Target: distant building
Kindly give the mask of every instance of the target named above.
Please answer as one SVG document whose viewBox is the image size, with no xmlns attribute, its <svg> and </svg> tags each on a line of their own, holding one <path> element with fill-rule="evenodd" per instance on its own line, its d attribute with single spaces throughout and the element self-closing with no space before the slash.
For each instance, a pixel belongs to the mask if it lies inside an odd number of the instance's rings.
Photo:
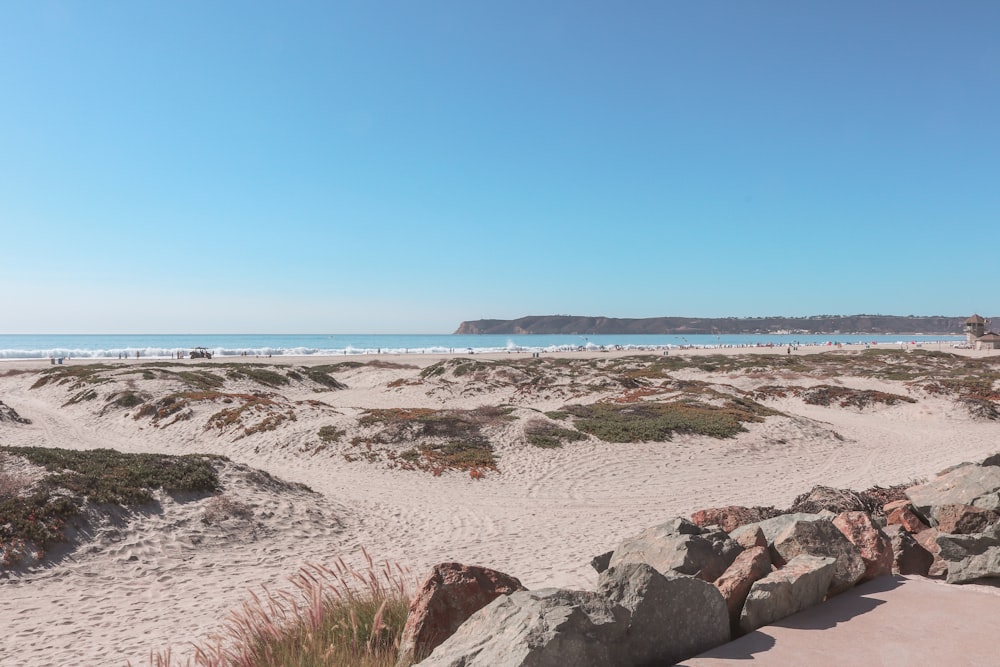
<svg viewBox="0 0 1000 667">
<path fill-rule="evenodd" d="M 978 350 L 993 349 L 1000 349 L 1000 334 L 991 331 L 976 339 L 975 344 L 975 348 Z"/>
<path fill-rule="evenodd" d="M 987 321 L 982 317 L 975 313 L 965 321 L 965 330 L 968 343 L 973 344 L 978 339 L 986 334 L 986 328 Z"/>
</svg>

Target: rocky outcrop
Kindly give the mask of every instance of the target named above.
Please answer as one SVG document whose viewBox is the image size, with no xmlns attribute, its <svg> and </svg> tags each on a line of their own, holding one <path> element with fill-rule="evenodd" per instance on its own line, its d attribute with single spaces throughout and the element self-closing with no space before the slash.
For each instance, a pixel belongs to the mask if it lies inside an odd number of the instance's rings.
<svg viewBox="0 0 1000 667">
<path fill-rule="evenodd" d="M 745 633 L 776 621 L 821 602 L 824 598 L 833 576 L 836 558 L 801 555 L 789 561 L 784 567 L 755 582 L 752 586 L 740 616 L 740 630 Z"/>
<path fill-rule="evenodd" d="M 611 602 L 622 606 L 631 612 L 627 627 L 625 642 L 628 665 L 669 665 L 691 657 L 728 641 L 730 637 L 729 619 L 725 602 L 722 595 L 715 586 L 695 578 L 682 576 L 665 576 L 646 564 L 631 563 L 612 568 L 601 574 L 597 590 Z"/>
<path fill-rule="evenodd" d="M 696 511 L 692 521 L 674 518 L 622 541 L 615 550 L 595 557 L 591 563 L 600 574 L 597 592 L 557 590 L 498 592 L 486 586 L 497 598 L 474 613 L 458 612 L 468 619 L 421 664 L 469 667 L 475 665 L 583 665 L 671 665 L 723 642 L 730 636 L 751 631 L 807 608 L 858 583 L 892 573 L 946 578 L 949 584 L 1000 580 L 1000 459 L 999 454 L 979 464 L 963 464 L 942 472 L 931 482 L 905 487 L 875 488 L 858 494 L 821 486 L 798 498 L 793 507 L 817 511 L 784 514 L 746 523 L 760 508 L 725 507 Z M 468 573 L 463 566 L 449 564 L 456 573 Z"/>
<path fill-rule="evenodd" d="M 705 581 L 714 581 L 733 561 L 742 549 L 723 530 L 705 531 L 690 521 L 678 518 L 650 528 L 631 538 L 624 540 L 616 549 L 610 560 L 610 568 L 630 563 L 647 563 L 664 575 L 679 574 L 695 576 Z"/>
<path fill-rule="evenodd" d="M 436 565 L 412 600 L 400 643 L 400 654 L 398 664 L 403 667 L 430 654 L 432 650 L 448 638 L 474 613 L 500 596 L 525 590 L 518 579 L 492 569 L 449 562 Z"/>
</svg>

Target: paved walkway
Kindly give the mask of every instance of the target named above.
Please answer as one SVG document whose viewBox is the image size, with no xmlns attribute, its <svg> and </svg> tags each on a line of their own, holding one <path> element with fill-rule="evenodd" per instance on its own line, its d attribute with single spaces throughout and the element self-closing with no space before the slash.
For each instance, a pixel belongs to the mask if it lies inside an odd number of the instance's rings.
<svg viewBox="0 0 1000 667">
<path fill-rule="evenodd" d="M 956 667 L 996 667 L 1000 661 L 1000 588 L 949 585 L 917 577 L 884 577 L 855 588 L 828 601 L 681 663 L 685 667 L 763 667 L 776 666 L 839 667 L 855 665 L 869 667 L 907 667 L 925 665 Z"/>
</svg>

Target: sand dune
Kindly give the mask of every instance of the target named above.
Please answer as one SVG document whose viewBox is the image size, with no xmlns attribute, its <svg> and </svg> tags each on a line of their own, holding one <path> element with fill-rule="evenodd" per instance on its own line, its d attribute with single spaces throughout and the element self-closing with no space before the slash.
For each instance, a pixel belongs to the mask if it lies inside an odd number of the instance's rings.
<svg viewBox="0 0 1000 667">
<path fill-rule="evenodd" d="M 524 425 L 570 403 L 671 398 L 680 390 L 661 388 L 662 378 L 632 385 L 620 383 L 625 355 L 576 353 L 553 357 L 534 370 L 527 356 L 501 355 L 449 359 L 439 375 L 424 372 L 443 359 L 430 356 L 370 358 L 328 371 L 345 389 L 327 388 L 310 380 L 305 370 L 342 361 L 327 359 L 253 360 L 302 379 L 273 387 L 231 372 L 226 359 L 159 367 L 142 362 L 111 363 L 100 383 L 75 387 L 74 381 L 37 383 L 42 375 L 62 372 L 36 362 L 9 362 L 0 367 L 0 400 L 33 423 L 0 422 L 0 445 L 115 449 L 126 452 L 223 454 L 234 462 L 223 467 L 224 494 L 251 509 L 249 515 L 206 524 L 203 520 L 210 498 L 174 498 L 160 493 L 156 510 L 126 513 L 95 528 L 78 547 L 48 565 L 0 573 L 0 665 L 144 665 L 150 650 L 171 647 L 175 656 L 189 654 L 189 642 L 202 641 L 251 589 L 263 584 L 278 586 L 304 562 L 360 561 L 362 546 L 377 558 L 400 563 L 419 576 L 436 562 L 452 560 L 494 567 L 519 577 L 526 586 L 593 587 L 597 577 L 588 560 L 649 525 L 708 506 L 731 504 L 784 506 L 816 484 L 858 489 L 919 479 L 960 461 L 981 458 L 997 450 L 996 422 L 977 418 L 952 394 L 931 393 L 915 379 L 884 380 L 866 371 L 822 373 L 760 367 L 670 370 L 671 379 L 706 383 L 721 395 L 737 395 L 763 385 L 829 385 L 902 394 L 917 402 L 859 408 L 813 405 L 793 396 L 760 401 L 777 412 L 729 439 L 677 434 L 668 442 L 608 443 L 592 437 L 549 450 L 526 443 Z M 370 410 L 406 408 L 473 410 L 482 406 L 510 406 L 511 414 L 484 427 L 498 465 L 476 481 L 464 470 L 447 470 L 438 476 L 415 467 L 401 453 L 420 444 L 379 443 L 375 428 L 358 423 Z M 226 381 L 210 390 L 230 397 L 190 402 L 184 409 L 161 418 L 114 404 L 114 397 L 132 391 L 148 406 L 185 386 L 172 372 L 210 372 Z M 859 351 L 839 352 L 840 369 L 849 369 Z M 940 364 L 978 359 L 968 350 L 963 357 L 935 361 Z M 230 424 L 218 414 L 244 407 Z M 318 435 L 322 426 L 338 436 L 325 440 Z M 90 388 L 96 396 L 69 402 Z M 899 354 L 903 363 L 923 356 Z M 458 364 L 480 364 L 457 373 Z M 635 360 L 635 368 L 656 359 Z"/>
</svg>

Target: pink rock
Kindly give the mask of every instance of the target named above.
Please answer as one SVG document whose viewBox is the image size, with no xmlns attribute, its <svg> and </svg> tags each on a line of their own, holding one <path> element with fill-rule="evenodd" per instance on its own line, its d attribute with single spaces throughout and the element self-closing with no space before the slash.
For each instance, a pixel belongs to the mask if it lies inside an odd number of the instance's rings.
<svg viewBox="0 0 1000 667">
<path fill-rule="evenodd" d="M 940 532 L 958 534 L 970 534 L 983 532 L 986 528 L 1000 520 L 1000 514 L 994 511 L 964 504 L 945 505 L 938 509 L 937 515 L 938 523 L 937 527 Z"/>
<path fill-rule="evenodd" d="M 773 508 L 734 506 L 702 509 L 690 515 L 692 522 L 699 526 L 718 525 L 723 531 L 730 532 L 743 525 L 760 521 L 771 517 L 775 513 Z"/>
<path fill-rule="evenodd" d="M 858 549 L 865 564 L 865 572 L 860 581 L 866 581 L 891 574 L 893 562 L 893 551 L 891 542 L 872 522 L 871 518 L 867 513 L 858 511 L 843 512 L 833 519 L 834 524 Z"/>
<path fill-rule="evenodd" d="M 457 630 L 459 626 L 473 614 L 500 596 L 526 590 L 517 579 L 501 572 L 478 566 L 469 566 L 456 563 L 442 563 L 435 566 L 412 601 L 400 642 L 399 665 L 408 665 L 417 660 L 423 659 Z"/>
<path fill-rule="evenodd" d="M 912 506 L 908 503 L 904 506 L 896 508 L 889 512 L 887 516 L 887 525 L 900 525 L 912 534 L 917 534 L 929 528 L 912 510 Z"/>
<path fill-rule="evenodd" d="M 896 509 L 907 507 L 912 507 L 910 501 L 906 499 L 902 499 L 894 501 L 888 503 L 883 506 L 883 512 L 886 516 Z"/>
<path fill-rule="evenodd" d="M 940 532 L 937 528 L 928 528 L 913 536 L 920 545 L 932 555 L 933 559 L 926 576 L 936 578 L 947 576 L 948 563 L 940 557 L 939 553 L 940 549 L 937 543 L 937 537 Z"/>
<path fill-rule="evenodd" d="M 740 553 L 735 560 L 714 583 L 725 599 L 730 619 L 731 628 L 738 628 L 743 605 L 754 582 L 770 574 L 772 567 L 768 549 L 764 546 L 754 546 Z"/>
</svg>

